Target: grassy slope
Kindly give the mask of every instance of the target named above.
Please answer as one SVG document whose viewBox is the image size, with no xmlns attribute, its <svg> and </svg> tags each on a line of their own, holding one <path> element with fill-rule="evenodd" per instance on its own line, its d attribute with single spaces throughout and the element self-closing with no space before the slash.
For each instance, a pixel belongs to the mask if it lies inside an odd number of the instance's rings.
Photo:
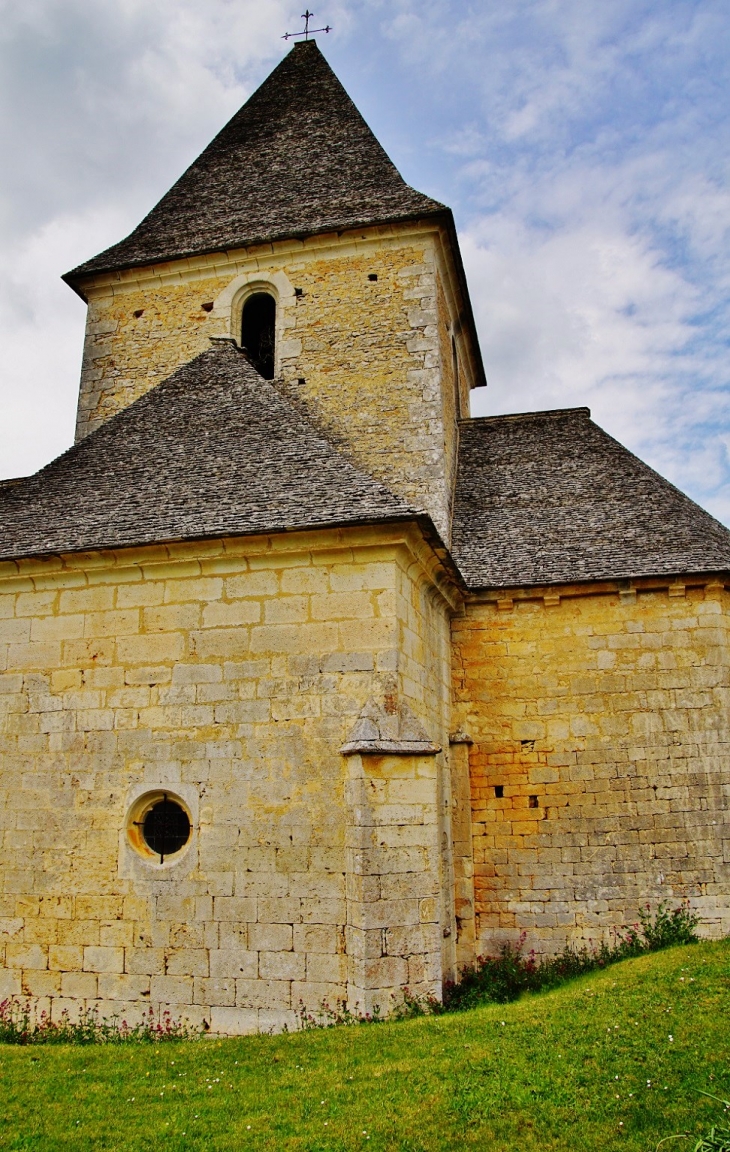
<svg viewBox="0 0 730 1152">
<path fill-rule="evenodd" d="M 681 948 L 629 961 L 546 994 L 462 1014 L 379 1026 L 322 1030 L 295 1035 L 145 1046 L 0 1048 L 0 1149 L 66 1150 L 233 1149 L 431 1152 L 445 1149 L 518 1150 L 583 1150 L 652 1152 L 661 1138 L 687 1129 L 698 1134 L 709 1129 L 720 1108 L 696 1092 L 703 1088 L 730 1099 L 730 942 Z M 691 1140 L 677 1140 L 662 1148 L 692 1148 Z"/>
</svg>

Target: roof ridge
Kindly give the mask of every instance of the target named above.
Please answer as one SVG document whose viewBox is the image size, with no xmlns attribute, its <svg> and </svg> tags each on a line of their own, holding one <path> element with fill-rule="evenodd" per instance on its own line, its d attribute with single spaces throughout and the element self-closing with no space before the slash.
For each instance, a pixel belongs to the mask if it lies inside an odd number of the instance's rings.
<svg viewBox="0 0 730 1152">
<path fill-rule="evenodd" d="M 591 419 L 591 409 L 585 406 L 543 410 L 519 413 L 499 414 L 486 416 L 463 418 L 459 420 L 459 425 L 469 425 L 500 421 L 512 421 L 525 420 L 537 417 L 558 417 L 572 415 L 583 415 Z"/>
</svg>

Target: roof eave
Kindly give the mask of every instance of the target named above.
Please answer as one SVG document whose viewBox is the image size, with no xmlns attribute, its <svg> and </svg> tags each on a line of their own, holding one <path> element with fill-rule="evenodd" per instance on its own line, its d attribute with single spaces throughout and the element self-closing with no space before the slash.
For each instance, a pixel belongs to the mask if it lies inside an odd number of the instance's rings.
<svg viewBox="0 0 730 1152">
<path fill-rule="evenodd" d="M 366 218 L 338 226 L 304 229 L 294 232 L 289 231 L 246 238 L 240 241 L 192 250 L 183 250 L 154 260 L 144 259 L 129 261 L 119 265 L 108 264 L 86 270 L 86 264 L 80 265 L 60 277 L 67 284 L 88 304 L 88 298 L 82 286 L 91 282 L 96 277 L 199 257 L 240 250 L 266 244 L 273 244 L 288 240 L 305 240 L 320 235 L 349 232 L 357 229 L 401 224 L 424 219 L 447 219 L 455 240 L 456 234 L 451 210 L 441 204 L 430 210 L 425 209 L 383 219 Z M 457 266 L 460 273 L 462 291 L 466 291 L 466 279 L 457 242 L 455 252 Z M 470 304 L 468 304 L 470 318 L 473 326 L 473 318 Z M 468 303 L 468 291 L 466 297 Z"/>
<path fill-rule="evenodd" d="M 209 541 L 228 537 L 244 539 L 270 535 L 287 535 L 299 532 L 312 532 L 354 528 L 377 527 L 400 524 L 417 524 L 424 538 L 442 563 L 450 579 L 462 594 L 467 591 L 467 586 L 454 560 L 429 515 L 415 510 L 379 516 L 361 517 L 299 525 L 291 525 L 269 529 L 258 528 L 245 531 L 198 533 L 150 539 L 131 540 L 124 543 L 114 542 L 87 543 L 73 547 L 51 548 L 14 554 L 4 553 L 0 547 L 0 563 L 17 563 L 29 560 L 41 561 L 68 555 L 103 552 L 114 552 L 125 549 Z"/>
<path fill-rule="evenodd" d="M 665 571 L 649 570 L 632 572 L 612 573 L 594 576 L 576 575 L 570 578 L 546 578 L 539 580 L 526 580 L 521 582 L 472 584 L 462 574 L 462 581 L 469 595 L 484 596 L 499 594 L 508 599 L 516 593 L 528 590 L 534 594 L 543 589 L 605 585 L 625 586 L 632 581 L 653 581 L 660 582 L 657 587 L 679 582 L 684 578 L 694 578 L 698 584 L 707 582 L 707 578 L 722 578 L 730 583 L 730 569 L 713 565 L 706 567 L 696 567 Z"/>
</svg>

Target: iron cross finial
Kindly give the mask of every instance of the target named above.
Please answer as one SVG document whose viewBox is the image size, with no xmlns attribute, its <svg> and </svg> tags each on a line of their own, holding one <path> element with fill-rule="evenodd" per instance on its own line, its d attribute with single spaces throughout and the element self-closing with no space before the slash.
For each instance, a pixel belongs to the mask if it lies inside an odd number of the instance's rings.
<svg viewBox="0 0 730 1152">
<path fill-rule="evenodd" d="M 301 17 L 305 22 L 305 27 L 303 32 L 292 33 L 290 32 L 285 33 L 282 38 L 286 40 L 303 36 L 305 40 L 308 40 L 309 36 L 319 32 L 329 33 L 332 30 L 330 25 L 319 29 L 310 29 L 309 24 L 310 19 L 315 15 L 308 9 Z"/>
</svg>

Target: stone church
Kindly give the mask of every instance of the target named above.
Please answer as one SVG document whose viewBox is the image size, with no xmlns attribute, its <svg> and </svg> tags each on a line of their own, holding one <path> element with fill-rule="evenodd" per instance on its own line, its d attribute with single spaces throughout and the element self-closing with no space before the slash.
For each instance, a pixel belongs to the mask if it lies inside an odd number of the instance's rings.
<svg viewBox="0 0 730 1152">
<path fill-rule="evenodd" d="M 346 1002 L 354 1011 L 385 1010 L 403 991 L 437 995 L 464 964 L 523 933 L 538 951 L 603 935 L 633 918 L 640 903 L 689 898 L 708 936 L 730 931 L 730 616 L 730 532 L 593 423 L 586 408 L 471 419 L 469 393 L 487 384 L 450 209 L 406 185 L 311 40 L 300 42 L 128 238 L 68 273 L 65 281 L 89 304 L 75 446 L 35 475 L 0 484 L 0 997 L 27 997 L 54 1016 L 87 1007 L 132 1021 L 151 1006 L 225 1034 L 296 1027 L 299 1008 Z"/>
</svg>

